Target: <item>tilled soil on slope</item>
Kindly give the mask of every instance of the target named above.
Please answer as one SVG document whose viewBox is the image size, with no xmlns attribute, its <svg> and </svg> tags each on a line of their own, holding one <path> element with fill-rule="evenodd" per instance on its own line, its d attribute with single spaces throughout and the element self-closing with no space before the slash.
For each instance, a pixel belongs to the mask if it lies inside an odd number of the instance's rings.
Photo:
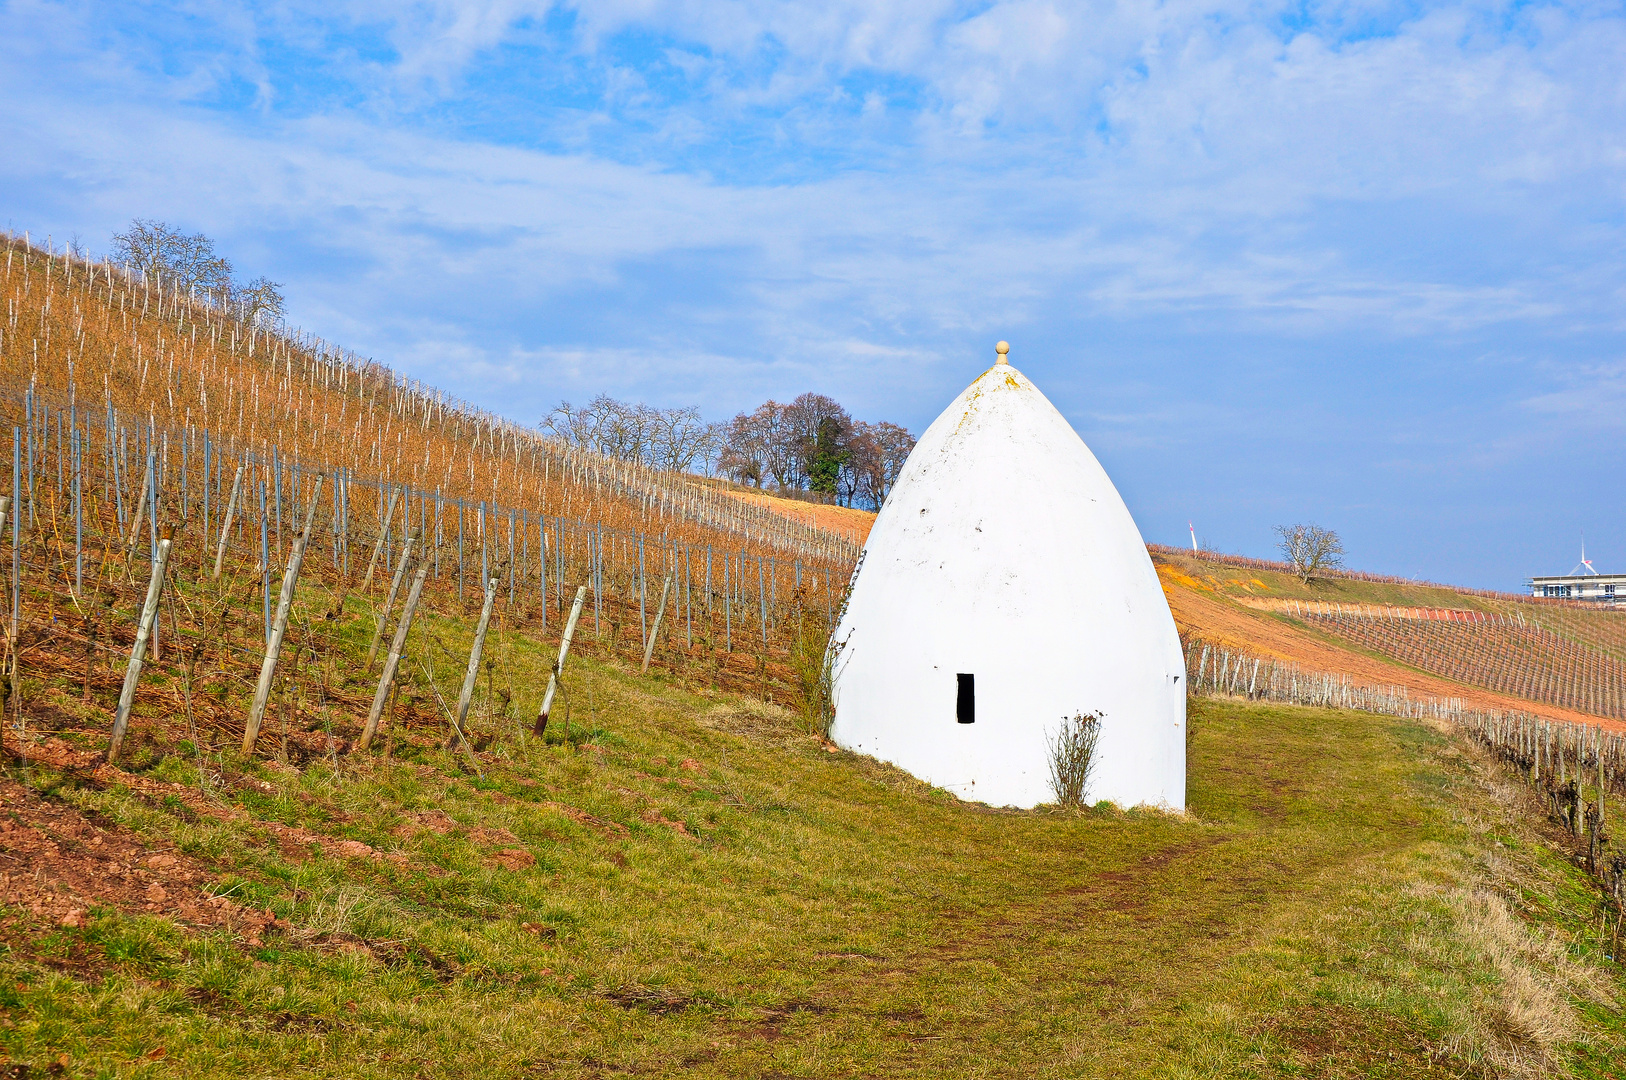
<svg viewBox="0 0 1626 1080">
<path fill-rule="evenodd" d="M 252 943 L 276 920 L 267 912 L 247 909 L 209 890 L 216 878 L 206 865 L 179 852 L 149 845 L 129 829 L 95 818 L 45 796 L 12 779 L 0 779 L 0 902 L 14 909 L 14 915 L 0 924 L 7 939 L 48 928 L 82 926 L 95 908 L 115 908 L 126 912 L 163 915 L 196 927 L 222 927 L 239 932 Z"/>
</svg>

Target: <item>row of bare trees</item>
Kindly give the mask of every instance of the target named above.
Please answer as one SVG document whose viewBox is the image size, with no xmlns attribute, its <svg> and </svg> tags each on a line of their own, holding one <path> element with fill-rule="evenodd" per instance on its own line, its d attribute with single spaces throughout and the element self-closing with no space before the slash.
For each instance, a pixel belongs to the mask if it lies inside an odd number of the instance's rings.
<svg viewBox="0 0 1626 1080">
<path fill-rule="evenodd" d="M 856 421 L 839 403 L 824 395 L 804 393 L 788 404 L 771 400 L 725 424 L 706 422 L 694 407 L 663 409 L 600 395 L 580 408 L 563 402 L 544 420 L 544 429 L 567 442 L 614 457 L 668 470 L 718 473 L 743 484 L 789 491 L 813 491 L 848 505 L 879 507 L 892 487 L 916 440 L 899 424 Z"/>
<path fill-rule="evenodd" d="M 640 403 L 624 402 L 602 394 L 579 408 L 564 401 L 543 420 L 542 428 L 566 443 L 621 460 L 639 462 L 655 469 L 710 473 L 721 447 L 721 425 L 704 421 L 696 407 L 662 409 Z"/>
<path fill-rule="evenodd" d="M 216 251 L 214 241 L 203 234 L 187 234 L 164 222 L 137 218 L 124 231 L 113 234 L 110 258 L 145 275 L 158 275 L 167 289 L 206 296 L 225 306 L 241 308 L 245 323 L 272 327 L 280 323 L 285 314 L 285 301 L 279 284 L 262 276 L 242 284 L 235 280 L 233 263 Z"/>
</svg>

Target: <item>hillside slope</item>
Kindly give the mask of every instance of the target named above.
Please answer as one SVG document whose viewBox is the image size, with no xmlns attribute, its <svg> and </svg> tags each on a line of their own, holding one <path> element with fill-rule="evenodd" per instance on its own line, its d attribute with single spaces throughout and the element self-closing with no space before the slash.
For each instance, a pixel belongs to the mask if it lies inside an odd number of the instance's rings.
<svg viewBox="0 0 1626 1080">
<path fill-rule="evenodd" d="M 1162 549 L 1154 558 L 1181 635 L 1254 655 L 1295 662 L 1313 670 L 1348 675 L 1364 685 L 1402 687 L 1416 697 L 1454 698 L 1473 708 L 1529 713 L 1549 719 L 1626 730 L 1622 653 L 1626 638 L 1626 611 L 1452 589 L 1446 586 L 1365 580 L 1352 576 L 1331 576 L 1306 585 L 1285 571 Z"/>
<path fill-rule="evenodd" d="M 12 531 L 1 539 L 18 571 L 4 643 L 18 657 L 9 708 L 21 709 L 36 679 L 77 672 L 83 695 L 61 708 L 110 729 L 160 538 L 172 541 L 166 584 L 177 603 L 161 605 L 141 694 L 134 697 L 132 722 L 181 705 L 202 724 L 241 728 L 269 642 L 283 582 L 296 578 L 286 631 L 292 671 L 277 666 L 275 689 L 295 727 L 320 712 L 351 738 L 368 710 L 376 668 L 391 642 L 383 635 L 370 662 L 348 667 L 341 613 L 362 594 L 378 636 L 387 634 L 411 595 L 425 612 L 460 615 L 477 609 L 490 587 L 498 621 L 553 638 L 583 597 L 578 650 L 620 652 L 660 668 L 705 666 L 713 679 L 784 700 L 807 678 L 795 668 L 838 605 L 857 547 L 849 533 L 730 497 L 699 477 L 661 473 L 564 446 L 306 336 L 257 326 L 228 304 L 114 267 L 42 251 L 3 236 L 5 320 L 0 327 L 0 405 L 15 427 Z M 439 710 L 433 691 L 456 702 L 452 659 L 415 631 L 405 641 L 399 678 L 387 688 L 389 714 Z M 313 526 L 301 572 L 293 575 L 295 539 L 306 519 Z M 429 567 L 417 593 L 404 565 Z"/>
<path fill-rule="evenodd" d="M 530 428 L 485 411 L 314 336 L 248 321 L 228 299 L 178 289 L 158 275 L 129 274 L 124 268 L 41 250 L 12 235 L 0 234 L 6 262 L 0 284 L 7 318 L 0 332 L 0 392 L 19 406 L 30 387 L 41 404 L 70 413 L 78 422 L 105 411 L 111 427 L 142 435 L 210 436 L 218 447 L 241 456 L 292 461 L 319 472 L 345 468 L 388 487 L 402 485 L 473 504 L 483 502 L 524 508 L 538 514 L 572 516 L 610 527 L 647 532 L 688 532 L 690 541 L 796 554 L 805 559 L 850 561 L 854 552 L 848 540 L 725 496 L 689 476 L 661 472 L 554 443 Z"/>
</svg>

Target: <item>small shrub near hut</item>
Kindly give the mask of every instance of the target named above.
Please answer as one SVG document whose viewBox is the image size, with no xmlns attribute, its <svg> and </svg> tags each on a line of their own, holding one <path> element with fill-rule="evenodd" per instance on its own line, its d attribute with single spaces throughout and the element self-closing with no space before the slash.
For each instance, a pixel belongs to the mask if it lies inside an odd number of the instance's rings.
<svg viewBox="0 0 1626 1080">
<path fill-rule="evenodd" d="M 1087 805 L 1086 796 L 1093 767 L 1103 713 L 1098 711 L 1094 713 L 1081 713 L 1063 721 L 1059 731 L 1049 742 L 1051 783 L 1058 803 L 1065 808 L 1081 808 Z"/>
<path fill-rule="evenodd" d="M 834 716 L 834 666 L 841 644 L 832 641 L 827 627 L 820 618 L 804 609 L 799 616 L 799 624 L 791 643 L 789 662 L 803 716 L 809 732 L 821 739 L 828 739 Z"/>
</svg>

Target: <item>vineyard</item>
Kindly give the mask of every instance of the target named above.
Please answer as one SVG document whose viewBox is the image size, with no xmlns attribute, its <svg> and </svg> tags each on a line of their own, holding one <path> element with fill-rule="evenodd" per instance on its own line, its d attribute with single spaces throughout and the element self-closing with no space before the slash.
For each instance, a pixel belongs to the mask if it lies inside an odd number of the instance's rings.
<svg viewBox="0 0 1626 1080">
<path fill-rule="evenodd" d="M 793 521 L 724 493 L 722 486 L 563 446 L 529 429 L 469 405 L 309 335 L 257 326 L 224 299 L 166 290 L 162 277 L 130 276 L 119 268 L 39 251 L 13 237 L 4 237 L 6 313 L 0 332 L 0 372 L 19 395 L 24 388 L 82 413 L 105 406 L 119 430 L 141 430 L 143 438 L 182 431 L 195 443 L 209 432 L 216 444 L 296 462 L 351 469 L 384 483 L 480 501 L 528 506 L 543 514 L 584 515 L 621 528 L 685 525 L 737 535 L 747 542 L 816 558 L 852 558 L 853 540 Z"/>
<path fill-rule="evenodd" d="M 7 712 L 21 729 L 32 714 L 90 736 L 129 716 L 134 744 L 144 723 L 183 715 L 195 741 L 221 747 L 274 714 L 295 754 L 354 741 L 361 716 L 410 728 L 457 726 L 448 703 L 467 713 L 480 653 L 453 649 L 413 620 L 483 611 L 497 634 L 556 635 L 579 604 L 576 646 L 772 698 L 807 694 L 806 650 L 820 650 L 857 552 L 852 538 L 736 498 L 720 486 L 568 448 L 307 336 L 259 327 L 226 301 L 5 238 L 0 402 L 13 424 L 11 510 L 5 521 Z M 540 708 L 538 687 L 507 685 L 497 649 L 485 657 L 480 714 L 511 724 Z M 371 639 L 361 664 L 351 638 Z"/>
<path fill-rule="evenodd" d="M 1581 631 L 1598 640 L 1626 626 L 1626 619 L 1609 611 L 1593 614 L 1543 611 L 1537 616 L 1426 608 L 1374 608 L 1364 605 L 1293 604 L 1294 614 L 1309 624 L 1402 663 L 1462 683 L 1479 686 L 1528 700 L 1615 719 L 1626 718 L 1622 693 L 1626 686 L 1626 664 L 1581 637 Z M 1561 633 L 1540 624 L 1556 616 L 1569 633 Z"/>
<path fill-rule="evenodd" d="M 1186 630 L 1192 815 L 1095 809 L 980 813 L 889 767 L 828 744 L 825 651 L 866 524 L 840 508 L 775 509 L 766 496 L 570 449 L 301 334 L 268 331 L 221 301 L 10 239 L 0 286 L 0 405 L 13 427 L 9 484 L 0 473 L 0 984 L 0 1076 L 236 1076 L 971 1075 L 1000 1060 L 1012 1075 L 1214 1071 L 1216 1061 L 1328 1076 L 1357 1060 L 1469 1075 L 1582 1047 L 1604 1061 L 1623 1041 L 1572 1019 L 1534 1041 L 1505 1021 L 1543 971 L 1466 951 L 1485 905 L 1480 834 L 1459 825 L 1466 815 L 1534 836 L 1420 728 L 1454 723 L 1525 774 L 1613 905 L 1602 917 L 1565 865 L 1543 868 L 1541 930 L 1601 959 L 1618 955 L 1626 859 L 1606 831 L 1626 779 L 1626 739 L 1268 655 Z M 1239 624 L 1401 657 L 1353 637 L 1373 622 L 1425 652 L 1507 639 L 1531 693 L 1606 692 L 1626 642 L 1593 613 L 1533 606 L 1518 614 L 1393 615 L 1296 604 L 1291 622 L 1226 601 Z M 1561 1018 L 1572 991 L 1558 982 L 1537 1004 Z"/>
</svg>

